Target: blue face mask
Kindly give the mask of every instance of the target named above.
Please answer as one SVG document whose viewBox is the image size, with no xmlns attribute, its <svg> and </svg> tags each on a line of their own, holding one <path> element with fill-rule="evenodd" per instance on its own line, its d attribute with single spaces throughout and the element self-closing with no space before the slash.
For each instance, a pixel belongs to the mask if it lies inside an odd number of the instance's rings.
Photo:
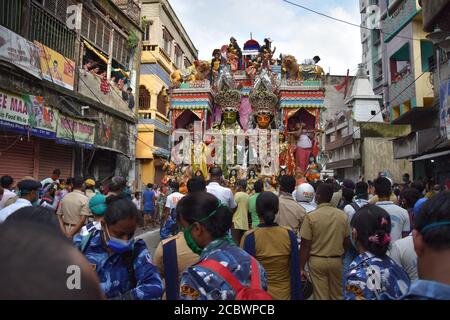
<svg viewBox="0 0 450 320">
<path fill-rule="evenodd" d="M 124 240 L 112 237 L 110 235 L 107 226 L 106 228 L 106 232 L 109 238 L 107 245 L 110 249 L 117 253 L 122 254 L 131 251 L 133 248 L 135 240 L 133 236 L 130 240 Z"/>
</svg>

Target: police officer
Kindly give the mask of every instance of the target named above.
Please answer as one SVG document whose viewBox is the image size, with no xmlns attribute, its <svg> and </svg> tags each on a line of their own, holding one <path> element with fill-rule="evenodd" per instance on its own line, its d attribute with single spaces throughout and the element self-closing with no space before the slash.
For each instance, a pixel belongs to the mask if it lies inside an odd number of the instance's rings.
<svg viewBox="0 0 450 320">
<path fill-rule="evenodd" d="M 19 197 L 14 203 L 10 205 L 5 207 L 4 209 L 0 210 L 0 223 L 3 223 L 8 217 L 10 215 L 16 211 L 24 207 L 33 205 L 36 206 L 38 205 L 39 197 L 39 191 L 42 185 L 37 181 L 30 179 L 24 179 L 18 183 Z"/>
<path fill-rule="evenodd" d="M 75 239 L 75 243 L 84 254 L 98 274 L 103 291 L 108 299 L 132 300 L 136 299 L 143 300 L 155 300 L 160 299 L 163 293 L 163 287 L 161 279 L 156 267 L 152 262 L 152 258 L 143 240 L 135 240 L 134 235 L 139 217 L 139 212 L 131 200 L 124 194 L 107 196 L 106 202 L 107 206 L 102 224 L 102 230 L 97 230 L 84 237 L 79 236 Z"/>
<path fill-rule="evenodd" d="M 259 274 L 251 270 L 251 256 L 234 244 L 227 232 L 231 227 L 232 221 L 232 216 L 229 208 L 220 202 L 214 195 L 204 192 L 196 192 L 183 197 L 177 205 L 177 212 L 180 218 L 180 222 L 187 244 L 193 252 L 200 255 L 200 262 L 183 272 L 180 281 L 180 299 L 185 300 L 232 300 L 236 299 L 236 293 L 227 281 L 216 272 L 201 265 L 204 261 L 213 260 L 222 264 L 245 288 L 250 285 L 252 273 Z M 267 291 L 267 278 L 263 267 L 256 261 L 260 277 L 259 282 L 262 289 Z"/>
</svg>

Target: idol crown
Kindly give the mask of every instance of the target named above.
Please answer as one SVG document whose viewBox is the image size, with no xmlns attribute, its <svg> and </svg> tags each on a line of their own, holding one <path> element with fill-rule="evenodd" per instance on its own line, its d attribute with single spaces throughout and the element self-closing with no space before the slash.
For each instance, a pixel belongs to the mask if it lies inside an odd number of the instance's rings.
<svg viewBox="0 0 450 320">
<path fill-rule="evenodd" d="M 249 100 L 252 107 L 254 111 L 258 114 L 266 114 L 275 115 L 276 109 L 278 103 L 278 99 L 277 95 L 272 92 L 268 90 L 261 84 L 257 89 L 252 91 L 249 96 Z"/>
<path fill-rule="evenodd" d="M 241 103 L 241 99 L 242 97 L 240 91 L 226 87 L 225 88 L 215 95 L 215 103 L 221 107 L 223 111 L 239 111 L 239 107 Z"/>
</svg>

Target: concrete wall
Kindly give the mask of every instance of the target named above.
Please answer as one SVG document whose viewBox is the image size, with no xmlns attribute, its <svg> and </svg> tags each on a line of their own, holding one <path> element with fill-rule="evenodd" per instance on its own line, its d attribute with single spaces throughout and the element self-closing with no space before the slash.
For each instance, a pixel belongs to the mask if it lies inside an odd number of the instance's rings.
<svg viewBox="0 0 450 320">
<path fill-rule="evenodd" d="M 406 160 L 394 160 L 393 149 L 393 143 L 387 138 L 365 138 L 362 144 L 362 158 L 363 164 L 362 173 L 366 180 L 377 178 L 379 172 L 388 172 L 390 178 L 395 182 L 400 183 L 402 180 L 402 175 L 405 173 L 409 173 L 412 177 L 412 164 Z"/>
</svg>

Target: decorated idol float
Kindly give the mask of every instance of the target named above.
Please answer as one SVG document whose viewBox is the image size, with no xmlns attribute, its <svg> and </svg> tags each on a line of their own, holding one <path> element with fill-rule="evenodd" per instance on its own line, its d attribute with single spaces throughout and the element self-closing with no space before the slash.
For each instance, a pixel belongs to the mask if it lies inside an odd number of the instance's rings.
<svg viewBox="0 0 450 320">
<path fill-rule="evenodd" d="M 229 44 L 213 50 L 211 61 L 195 61 L 192 66 L 184 70 L 175 71 L 172 75 L 170 122 L 173 134 L 171 140 L 172 155 L 171 160 L 166 166 L 165 182 L 174 179 L 183 184 L 191 177 L 196 175 L 208 178 L 209 169 L 213 166 L 221 166 L 229 186 L 233 189 L 238 179 L 247 179 L 248 191 L 252 193 L 253 185 L 258 179 L 263 179 L 266 190 L 275 188 L 280 175 L 288 174 L 296 177 L 299 182 L 320 179 L 320 168 L 316 160 L 321 155 L 320 137 L 321 131 L 319 127 L 325 97 L 323 69 L 317 64 L 321 59 L 317 57 L 300 65 L 294 56 L 282 54 L 275 58 L 276 48 L 272 48 L 271 39 L 265 39 L 262 46 L 255 40 L 251 39 L 245 43 L 242 50 L 232 37 Z"/>
</svg>

